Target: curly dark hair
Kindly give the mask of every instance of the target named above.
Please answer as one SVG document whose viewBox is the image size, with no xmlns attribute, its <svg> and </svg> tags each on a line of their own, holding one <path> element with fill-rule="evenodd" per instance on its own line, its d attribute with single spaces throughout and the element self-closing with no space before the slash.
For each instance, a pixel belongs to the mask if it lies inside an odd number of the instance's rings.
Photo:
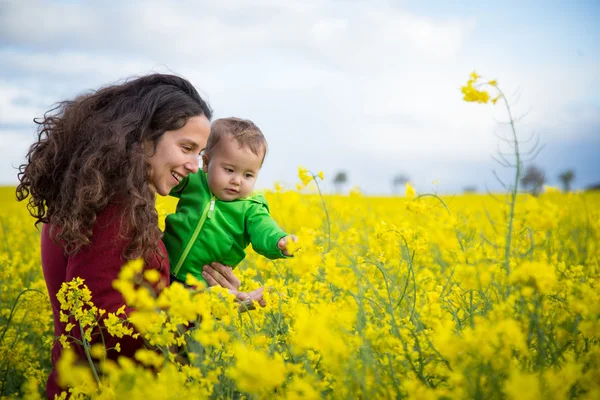
<svg viewBox="0 0 600 400">
<path fill-rule="evenodd" d="M 144 143 L 153 143 L 154 149 L 164 132 L 182 128 L 191 117 L 203 115 L 209 120 L 213 117 L 211 108 L 188 81 L 178 76 L 161 74 L 151 74 L 106 87 L 80 96 L 73 100 L 60 102 L 40 119 L 33 119 L 39 125 L 37 141 L 29 148 L 26 163 L 20 166 L 18 176 L 20 183 L 16 190 L 17 200 L 22 201 L 29 197 L 27 206 L 30 213 L 36 219 L 35 226 L 42 222 L 50 225 L 50 237 L 62 245 L 66 254 L 74 254 L 90 242 L 97 214 L 110 203 L 122 204 L 121 235 L 130 242 L 122 255 L 126 259 L 141 257 L 148 260 L 150 256 L 159 254 L 158 241 L 161 236 L 155 204 L 155 194 L 150 183 L 150 170 L 143 147 Z"/>
</svg>

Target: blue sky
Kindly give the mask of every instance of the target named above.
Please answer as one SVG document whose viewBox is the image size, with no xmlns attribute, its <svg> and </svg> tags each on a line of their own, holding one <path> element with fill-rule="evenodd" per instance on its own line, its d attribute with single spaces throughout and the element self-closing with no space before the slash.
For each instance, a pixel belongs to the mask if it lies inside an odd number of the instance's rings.
<svg viewBox="0 0 600 400">
<path fill-rule="evenodd" d="M 304 0 L 291 1 L 259 0 L 192 1 L 172 3 L 157 1 L 103 2 L 0 0 L 0 184 L 16 184 L 16 171 L 35 135 L 31 120 L 42 115 L 53 103 L 112 82 L 153 71 L 172 71 L 188 78 L 207 96 L 218 118 L 233 115 L 252 119 L 263 129 L 271 147 L 259 179 L 259 187 L 270 187 L 275 180 L 294 186 L 298 164 L 331 177 L 338 171 L 347 171 L 351 185 L 357 185 L 367 194 L 390 194 L 393 175 L 406 173 L 419 191 L 460 192 L 465 185 L 498 190 L 492 170 L 502 170 L 491 158 L 504 131 L 505 110 L 497 106 L 469 104 L 461 101 L 460 88 L 474 68 L 488 79 L 496 78 L 511 100 L 515 115 L 526 115 L 517 127 L 522 138 L 534 132 L 545 147 L 535 161 L 546 173 L 550 184 L 557 184 L 557 174 L 571 167 L 576 172 L 575 188 L 600 182 L 600 49 L 600 2 L 505 1 L 495 2 Z"/>
</svg>

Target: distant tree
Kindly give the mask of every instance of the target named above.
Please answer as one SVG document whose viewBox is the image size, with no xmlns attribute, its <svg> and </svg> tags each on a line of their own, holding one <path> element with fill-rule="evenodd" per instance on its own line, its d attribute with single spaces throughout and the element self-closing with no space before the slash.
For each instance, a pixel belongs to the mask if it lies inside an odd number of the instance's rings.
<svg viewBox="0 0 600 400">
<path fill-rule="evenodd" d="M 409 179 L 406 175 L 402 174 L 398 174 L 393 178 L 392 183 L 393 190 L 395 194 L 398 194 L 401 190 L 404 185 L 409 181 Z"/>
<path fill-rule="evenodd" d="M 530 165 L 525 171 L 525 172 L 521 179 L 521 184 L 525 190 L 529 190 L 528 191 L 535 196 L 540 194 L 542 189 L 545 182 L 545 175 L 541 169 L 534 165 Z"/>
<path fill-rule="evenodd" d="M 561 173 L 558 177 L 561 182 L 563 189 L 565 192 L 569 192 L 571 189 L 571 184 L 572 182 L 575 178 L 575 172 L 571 169 L 570 169 Z"/>
<path fill-rule="evenodd" d="M 594 184 L 589 185 L 584 189 L 587 191 L 596 191 L 600 190 L 600 183 L 596 183 Z"/>
<path fill-rule="evenodd" d="M 333 182 L 336 187 L 336 191 L 340 194 L 342 186 L 347 183 L 348 179 L 347 173 L 344 171 L 339 171 L 334 177 L 334 178 Z"/>
<path fill-rule="evenodd" d="M 471 186 L 465 186 L 463 189 L 463 193 L 476 193 L 477 191 L 477 187 L 473 185 Z"/>
</svg>

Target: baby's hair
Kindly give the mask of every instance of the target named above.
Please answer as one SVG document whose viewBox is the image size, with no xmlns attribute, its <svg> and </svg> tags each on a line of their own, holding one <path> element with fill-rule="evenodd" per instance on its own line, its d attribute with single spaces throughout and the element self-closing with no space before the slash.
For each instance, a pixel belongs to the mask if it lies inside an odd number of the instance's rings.
<svg viewBox="0 0 600 400">
<path fill-rule="evenodd" d="M 204 153 L 208 155 L 216 148 L 223 137 L 230 135 L 235 138 L 240 147 L 247 147 L 257 156 L 262 156 L 261 166 L 266 155 L 268 148 L 267 142 L 262 132 L 252 121 L 234 117 L 216 119 L 211 126 L 211 130 Z"/>
</svg>

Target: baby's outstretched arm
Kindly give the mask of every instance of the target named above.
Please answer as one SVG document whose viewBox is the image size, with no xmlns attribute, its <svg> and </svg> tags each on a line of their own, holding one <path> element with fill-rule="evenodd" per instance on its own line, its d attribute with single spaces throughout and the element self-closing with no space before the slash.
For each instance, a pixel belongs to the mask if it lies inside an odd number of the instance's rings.
<svg viewBox="0 0 600 400">
<path fill-rule="evenodd" d="M 295 251 L 296 251 L 297 247 L 292 245 L 293 246 L 289 246 L 289 242 L 295 243 L 299 240 L 298 239 L 295 235 L 289 235 L 280 239 L 277 244 L 278 247 L 282 252 L 285 256 L 292 256 Z"/>
</svg>

